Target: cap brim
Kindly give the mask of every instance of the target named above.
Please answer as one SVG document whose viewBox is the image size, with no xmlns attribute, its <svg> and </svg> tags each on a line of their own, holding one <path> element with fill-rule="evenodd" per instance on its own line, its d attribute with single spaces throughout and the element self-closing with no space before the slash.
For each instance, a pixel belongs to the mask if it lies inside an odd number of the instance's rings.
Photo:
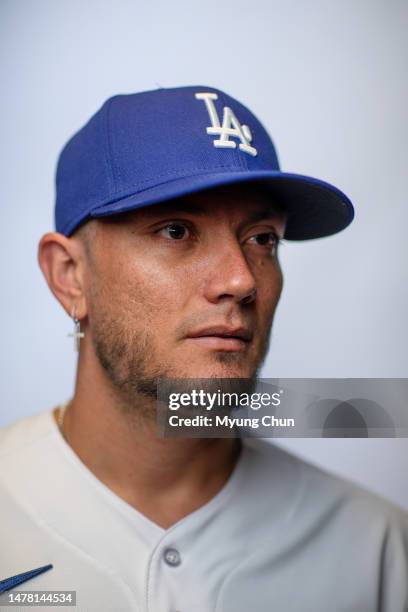
<svg viewBox="0 0 408 612">
<path fill-rule="evenodd" d="M 171 180 L 120 199 L 94 208 L 88 217 L 102 217 L 160 203 L 186 195 L 224 185 L 251 182 L 264 185 L 271 194 L 271 203 L 278 202 L 283 205 L 287 213 L 287 224 L 284 238 L 288 240 L 305 240 L 332 235 L 342 230 L 350 224 L 354 216 L 354 208 L 347 196 L 335 187 L 321 180 L 297 174 L 266 170 L 264 171 L 250 171 L 196 175 Z"/>
</svg>

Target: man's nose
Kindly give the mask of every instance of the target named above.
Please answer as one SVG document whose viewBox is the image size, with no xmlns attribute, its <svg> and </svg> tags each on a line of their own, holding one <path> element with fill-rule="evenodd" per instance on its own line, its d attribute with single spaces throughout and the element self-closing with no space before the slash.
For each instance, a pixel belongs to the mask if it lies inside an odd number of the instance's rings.
<svg viewBox="0 0 408 612">
<path fill-rule="evenodd" d="M 216 255 L 212 257 L 205 287 L 205 295 L 208 300 L 215 303 L 224 298 L 231 298 L 238 303 L 248 304 L 252 302 L 255 298 L 257 289 L 256 285 L 256 281 L 240 245 L 235 239 L 231 240 L 221 248 L 217 245 L 216 250 Z"/>
</svg>

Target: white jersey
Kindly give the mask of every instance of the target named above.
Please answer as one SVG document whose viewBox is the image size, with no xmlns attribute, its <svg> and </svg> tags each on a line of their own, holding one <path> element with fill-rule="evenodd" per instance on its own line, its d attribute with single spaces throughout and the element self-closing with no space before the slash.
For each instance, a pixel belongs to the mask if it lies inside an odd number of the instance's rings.
<svg viewBox="0 0 408 612">
<path fill-rule="evenodd" d="M 243 450 L 231 477 L 219 493 L 203 506 L 167 529 L 161 528 L 120 498 L 93 475 L 64 440 L 53 418 L 51 410 L 22 420 L 3 430 L 0 436 L 0 580 L 49 564 L 51 569 L 16 587 L 20 591 L 76 591 L 76 607 L 61 608 L 81 611 L 120 612 L 408 612 L 408 515 L 377 496 L 313 466 L 261 439 L 243 439 Z M 7 594 L 0 596 L 0 609 L 5 599 Z M 43 610 L 62 610 L 52 606 Z"/>
</svg>

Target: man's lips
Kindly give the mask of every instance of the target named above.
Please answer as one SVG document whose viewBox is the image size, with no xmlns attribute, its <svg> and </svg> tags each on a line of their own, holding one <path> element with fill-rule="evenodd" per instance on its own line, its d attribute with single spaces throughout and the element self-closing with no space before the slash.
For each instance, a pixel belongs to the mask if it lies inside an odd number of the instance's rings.
<svg viewBox="0 0 408 612">
<path fill-rule="evenodd" d="M 206 347 L 221 350 L 233 351 L 245 349 L 248 344 L 252 340 L 253 334 L 247 327 L 243 326 L 235 327 L 231 327 L 223 325 L 216 325 L 191 332 L 187 337 L 188 339 L 193 341 L 197 344 Z"/>
</svg>

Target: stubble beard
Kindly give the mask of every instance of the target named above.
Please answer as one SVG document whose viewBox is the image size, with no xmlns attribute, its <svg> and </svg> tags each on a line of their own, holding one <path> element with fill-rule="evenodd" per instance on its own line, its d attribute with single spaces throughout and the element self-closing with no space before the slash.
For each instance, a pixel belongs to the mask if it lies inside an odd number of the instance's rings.
<svg viewBox="0 0 408 612">
<path fill-rule="evenodd" d="M 164 362 L 158 357 L 154 342 L 154 336 L 148 328 L 136 330 L 129 325 L 119 323 L 120 319 L 100 313 L 92 322 L 92 336 L 95 353 L 111 384 L 122 410 L 126 414 L 150 419 L 154 417 L 158 391 L 158 384 L 162 383 L 160 388 L 165 389 L 167 393 L 188 392 L 189 388 L 198 388 L 194 380 L 189 381 L 185 378 L 191 378 L 191 374 L 183 378 L 183 373 L 169 362 Z M 205 384 L 206 392 L 215 391 L 221 387 L 226 391 L 233 391 L 231 379 L 221 379 L 209 376 L 205 379 L 194 379 Z M 241 355 L 233 353 L 220 351 L 215 356 L 217 362 L 233 369 Z M 236 390 L 251 392 L 254 389 L 261 364 L 261 359 L 251 376 L 243 383 L 239 382 Z M 270 341 L 268 335 L 262 358 L 262 363 Z"/>
</svg>

